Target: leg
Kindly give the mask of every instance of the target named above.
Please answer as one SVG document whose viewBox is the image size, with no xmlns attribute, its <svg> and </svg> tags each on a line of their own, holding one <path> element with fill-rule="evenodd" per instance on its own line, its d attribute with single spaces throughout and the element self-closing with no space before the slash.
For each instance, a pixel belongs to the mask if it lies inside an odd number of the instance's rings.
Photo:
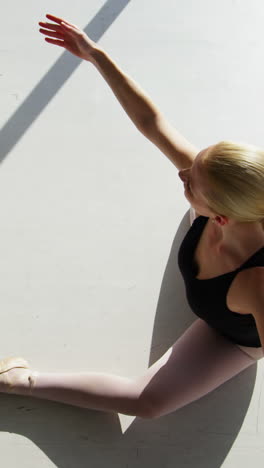
<svg viewBox="0 0 264 468">
<path fill-rule="evenodd" d="M 210 327 L 202 320 L 198 318 L 177 341 L 170 350 L 170 357 L 163 367 L 157 366 L 155 369 L 156 363 L 148 370 L 146 374 L 139 379 L 140 385 L 145 388 L 140 398 L 147 400 L 152 410 L 152 417 L 156 418 L 172 412 L 198 399 L 212 391 L 257 361 L 242 351 L 239 347 L 223 337 Z"/>
<path fill-rule="evenodd" d="M 161 416 L 171 412 L 203 396 L 246 368 L 256 362 L 236 346 L 219 335 L 199 318 L 157 362 L 150 367 L 143 376 L 133 380 L 112 375 L 95 373 L 37 373 L 31 395 L 34 397 L 51 400 L 86 408 L 120 413 L 147 418 L 152 418 Z M 30 395 L 28 384 L 14 386 L 12 393 L 26 395 Z"/>
</svg>

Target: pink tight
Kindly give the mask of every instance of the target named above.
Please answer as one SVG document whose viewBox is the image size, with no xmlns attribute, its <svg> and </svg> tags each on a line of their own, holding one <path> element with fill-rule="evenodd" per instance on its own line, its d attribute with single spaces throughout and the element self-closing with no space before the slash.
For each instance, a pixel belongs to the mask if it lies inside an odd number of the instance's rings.
<svg viewBox="0 0 264 468">
<path fill-rule="evenodd" d="M 145 418 L 156 418 L 174 411 L 207 394 L 251 365 L 256 361 L 237 346 L 227 340 L 212 329 L 202 319 L 197 319 L 164 355 L 141 376 L 134 379 L 99 373 L 36 373 L 35 381 L 32 396 L 87 408 L 133 415 Z"/>
</svg>

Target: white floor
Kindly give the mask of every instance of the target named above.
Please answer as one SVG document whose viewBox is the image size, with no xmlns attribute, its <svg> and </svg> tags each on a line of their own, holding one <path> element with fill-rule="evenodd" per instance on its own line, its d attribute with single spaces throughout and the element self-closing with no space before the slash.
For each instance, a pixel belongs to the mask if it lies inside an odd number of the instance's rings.
<svg viewBox="0 0 264 468">
<path fill-rule="evenodd" d="M 128 376 L 139 375 L 169 347 L 195 319 L 186 301 L 184 286 L 177 264 L 178 248 L 189 226 L 189 210 L 176 169 L 164 155 L 138 132 L 97 70 L 89 63 L 81 62 L 60 48 L 47 44 L 38 31 L 38 21 L 45 20 L 46 12 L 58 15 L 78 25 L 107 51 L 122 69 L 140 84 L 176 128 L 200 150 L 225 138 L 263 146 L 263 25 L 264 5 L 260 0 L 186 1 L 135 0 L 81 1 L 46 0 L 6 2 L 2 13 L 0 58 L 1 127 L 0 214 L 0 258 L 1 356 L 20 355 L 29 360 L 33 368 L 45 371 L 103 371 Z M 173 414 L 151 421 L 86 410 L 57 403 L 1 394 L 0 402 L 0 429 L 1 467 L 50 468 L 105 467 L 126 468 L 149 467 L 210 468 L 263 467 L 264 403 L 262 396 L 263 365 L 261 361 L 207 396 Z"/>
</svg>

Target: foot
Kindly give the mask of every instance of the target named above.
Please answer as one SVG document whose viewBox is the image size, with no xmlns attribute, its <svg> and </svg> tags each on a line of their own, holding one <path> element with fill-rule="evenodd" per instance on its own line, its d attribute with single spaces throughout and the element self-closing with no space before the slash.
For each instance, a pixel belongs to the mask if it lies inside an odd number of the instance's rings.
<svg viewBox="0 0 264 468">
<path fill-rule="evenodd" d="M 32 387 L 32 381 L 31 379 L 32 375 L 32 371 L 28 367 L 28 363 L 20 358 L 8 358 L 0 362 L 0 392 L 5 393 L 12 393 L 24 395 L 30 394 Z M 22 367 L 14 367 L 16 366 L 24 366 Z"/>
<path fill-rule="evenodd" d="M 15 368 L 0 374 L 0 392 L 5 393 L 11 393 L 24 394 L 25 390 L 30 388 L 30 384 L 28 379 L 31 373 L 32 372 L 28 369 L 19 368 Z"/>
</svg>

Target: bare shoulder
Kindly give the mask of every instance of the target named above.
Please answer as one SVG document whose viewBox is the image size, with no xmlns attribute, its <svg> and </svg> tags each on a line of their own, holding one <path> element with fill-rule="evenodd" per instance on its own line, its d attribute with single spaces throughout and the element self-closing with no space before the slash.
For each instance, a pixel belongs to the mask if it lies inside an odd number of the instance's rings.
<svg viewBox="0 0 264 468">
<path fill-rule="evenodd" d="M 242 313 L 253 313 L 257 298 L 259 298 L 262 294 L 264 302 L 264 267 L 260 266 L 256 266 L 242 271 L 236 276 L 235 280 L 235 284 L 232 293 L 232 301 L 236 306 L 236 311 Z"/>
</svg>

